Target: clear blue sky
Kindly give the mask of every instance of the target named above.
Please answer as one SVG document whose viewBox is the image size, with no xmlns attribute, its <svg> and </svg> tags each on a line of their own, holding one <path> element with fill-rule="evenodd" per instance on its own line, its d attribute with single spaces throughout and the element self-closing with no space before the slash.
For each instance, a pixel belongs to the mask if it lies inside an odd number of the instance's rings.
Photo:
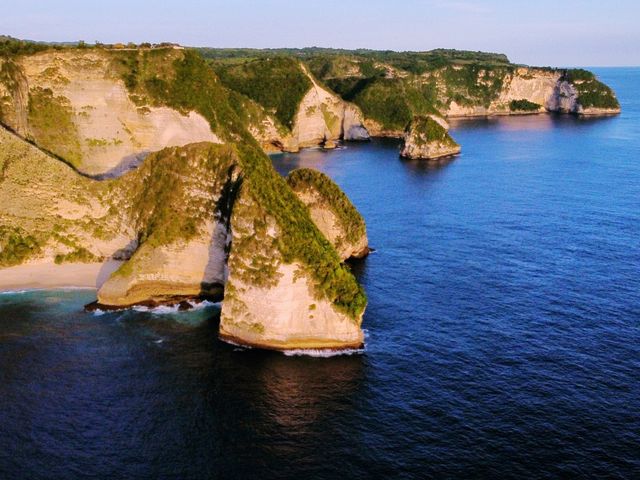
<svg viewBox="0 0 640 480">
<path fill-rule="evenodd" d="M 480 1 L 462 0 L 226 0 L 139 1 L 135 0 L 0 0 L 0 33 L 36 40 L 65 41 L 76 40 L 112 42 L 174 41 L 185 45 L 225 47 L 296 47 L 313 46 L 407 50 L 426 50 L 438 47 L 505 52 L 515 62 L 539 65 L 576 66 L 640 65 L 640 0 L 551 0 L 517 1 L 493 0 Z"/>
</svg>

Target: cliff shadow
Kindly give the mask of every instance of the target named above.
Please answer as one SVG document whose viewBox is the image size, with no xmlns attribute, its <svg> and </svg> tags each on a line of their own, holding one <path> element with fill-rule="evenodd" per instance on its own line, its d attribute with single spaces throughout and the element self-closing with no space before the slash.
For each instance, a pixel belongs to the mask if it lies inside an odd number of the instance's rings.
<svg viewBox="0 0 640 480">
<path fill-rule="evenodd" d="M 228 168 L 225 181 L 215 205 L 214 220 L 214 226 L 208 250 L 208 257 L 203 278 L 200 284 L 201 288 L 200 296 L 215 301 L 221 301 L 224 296 L 224 286 L 228 277 L 228 260 L 232 245 L 231 220 L 235 203 L 242 187 L 243 177 L 236 174 L 236 167 L 233 165 Z"/>
<path fill-rule="evenodd" d="M 104 180 L 118 178 L 130 171 L 134 170 L 140 166 L 151 152 L 149 150 L 128 155 L 122 158 L 118 164 L 110 169 L 107 172 L 100 174 L 90 177 L 96 180 Z"/>
</svg>

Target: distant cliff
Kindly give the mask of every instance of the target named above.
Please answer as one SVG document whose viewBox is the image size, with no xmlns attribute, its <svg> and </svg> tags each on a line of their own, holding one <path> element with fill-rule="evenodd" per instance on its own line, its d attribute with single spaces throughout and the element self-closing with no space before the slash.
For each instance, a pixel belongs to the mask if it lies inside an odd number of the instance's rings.
<svg viewBox="0 0 640 480">
<path fill-rule="evenodd" d="M 311 104 L 307 102 L 313 89 L 323 89 L 326 95 L 316 95 L 312 107 L 321 110 L 336 102 L 336 96 L 345 101 L 354 115 L 357 132 L 356 139 L 365 139 L 369 135 L 401 138 L 415 117 L 469 117 L 499 115 L 516 115 L 555 112 L 582 115 L 609 115 L 619 113 L 620 107 L 613 91 L 587 70 L 527 67 L 511 64 L 504 55 L 450 50 L 436 50 L 428 52 L 351 51 L 326 49 L 236 50 L 200 49 L 208 57 L 228 87 L 261 102 L 267 115 L 271 112 L 278 116 L 284 111 L 261 97 L 275 91 L 299 92 L 284 95 L 292 104 L 286 111 L 305 111 Z M 299 138 L 309 139 L 277 147 L 283 149 L 322 143 L 322 123 L 306 122 L 292 114 L 284 119 Z M 224 72 L 260 71 L 251 77 L 250 86 L 239 77 Z M 282 74 L 284 64 L 298 75 Z M 336 131 L 325 138 L 340 138 Z M 343 139 L 351 138 L 342 128 Z M 308 71 L 312 75 L 307 78 L 303 75 Z"/>
</svg>

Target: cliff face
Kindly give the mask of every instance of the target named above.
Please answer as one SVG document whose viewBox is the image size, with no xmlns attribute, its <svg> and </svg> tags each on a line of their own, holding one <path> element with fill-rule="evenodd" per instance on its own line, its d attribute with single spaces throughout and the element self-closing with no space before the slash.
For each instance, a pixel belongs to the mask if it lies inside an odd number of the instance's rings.
<svg viewBox="0 0 640 480">
<path fill-rule="evenodd" d="M 564 70 L 518 66 L 510 63 L 504 56 L 471 52 L 437 50 L 429 52 L 355 52 L 304 53 L 304 58 L 314 75 L 342 97 L 360 107 L 365 117 L 364 123 L 372 136 L 403 137 L 406 128 L 416 116 L 434 115 L 447 117 L 525 114 L 552 112 L 572 113 L 582 115 L 598 115 L 619 113 L 619 105 L 612 90 L 597 80 L 592 73 L 582 70 Z"/>
<path fill-rule="evenodd" d="M 111 209 L 111 205 L 107 199 L 110 187 L 110 182 L 95 182 L 80 175 L 67 165 L 51 157 L 4 129 L 0 126 L 0 269 L 29 262 L 49 264 L 72 262 L 98 262 L 111 257 L 113 253 L 126 248 L 134 236 L 133 230 Z"/>
<path fill-rule="evenodd" d="M 290 260 L 290 252 L 282 250 L 277 244 L 289 236 L 277 219 L 262 208 L 247 184 L 243 183 L 243 187 L 234 207 L 232 218 L 232 247 L 229 258 L 229 276 L 226 286 L 220 326 L 221 337 L 231 342 L 277 349 L 322 348 L 359 348 L 364 341 L 361 327 L 363 308 L 350 313 L 342 307 L 336 305 L 334 292 L 330 289 L 322 288 L 318 282 L 321 277 L 329 279 L 336 273 L 324 270 L 323 260 L 315 268 L 322 269 L 314 275 L 302 260 Z M 307 232 L 306 241 L 319 238 L 314 227 L 308 224 L 304 228 Z M 333 256 L 335 251 L 321 241 L 317 246 Z M 361 296 L 356 289 L 346 295 L 355 299 Z M 345 270 L 338 270 L 338 276 L 345 278 L 349 273 Z M 301 209 L 298 213 L 302 219 L 304 214 Z M 342 285 L 349 285 L 337 279 Z"/>
<path fill-rule="evenodd" d="M 429 115 L 424 117 L 416 117 L 408 128 L 404 136 L 401 152 L 402 157 L 413 159 L 432 160 L 458 154 L 461 150 L 460 146 L 453 140 L 441 123 Z"/>
<path fill-rule="evenodd" d="M 499 115 L 552 112 L 585 115 L 603 115 L 619 113 L 620 109 L 610 89 L 599 82 L 590 73 L 588 82 L 584 80 L 571 78 L 571 72 L 532 68 L 518 68 L 505 76 L 497 97 L 490 102 L 488 106 L 482 105 L 459 105 L 454 99 L 449 105 L 445 115 L 452 117 Z M 591 94 L 590 87 L 598 97 L 597 105 L 591 105 L 587 96 Z M 580 89 L 583 84 L 591 84 L 582 93 L 582 99 Z M 522 104 L 522 108 L 517 107 Z"/>
<path fill-rule="evenodd" d="M 320 145 L 332 147 L 339 140 L 367 140 L 369 136 L 367 131 L 363 124 L 362 114 L 356 106 L 349 104 L 320 86 L 309 74 L 305 66 L 301 67 L 312 83 L 311 89 L 306 93 L 301 102 L 298 109 L 292 134 L 295 141 L 299 148 Z"/>
<path fill-rule="evenodd" d="M 368 241 L 365 223 L 363 218 L 348 198 L 330 178 L 317 170 L 303 168 L 292 171 L 287 178 L 287 182 L 300 200 L 308 207 L 311 218 L 320 231 L 332 244 L 342 259 L 361 258 L 369 253 Z"/>
<path fill-rule="evenodd" d="M 338 254 L 313 223 L 305 206 L 301 203 L 257 147 L 200 143 L 166 149 L 149 155 L 140 167 L 114 180 L 101 181 L 85 178 L 66 165 L 3 129 L 0 133 L 0 170 L 0 268 L 27 263 L 101 262 L 116 257 L 124 262 L 99 289 L 97 296 L 100 305 L 119 308 L 147 302 L 176 302 L 190 297 L 224 299 L 220 329 L 223 338 L 239 343 L 268 348 L 353 348 L 362 345 L 361 323 L 366 301 L 361 288 L 341 262 Z"/>
<path fill-rule="evenodd" d="M 278 57 L 273 59 L 260 59 L 233 66 L 218 66 L 217 70 L 224 84 L 229 88 L 245 97 L 244 104 L 248 100 L 263 110 L 255 111 L 251 116 L 249 129 L 266 151 L 296 151 L 301 148 L 317 146 L 333 148 L 339 140 L 355 141 L 368 139 L 369 135 L 361 112 L 357 106 L 345 101 L 319 84 L 302 62 L 289 58 Z"/>
<path fill-rule="evenodd" d="M 122 195 L 129 199 L 141 243 L 131 258 L 98 291 L 98 302 L 111 306 L 125 306 L 146 301 L 175 301 L 185 297 L 219 298 L 224 290 L 220 330 L 222 337 L 233 342 L 278 349 L 303 348 L 350 348 L 362 345 L 361 321 L 365 302 L 363 293 L 334 250 L 313 224 L 305 208 L 272 169 L 263 155 L 247 147 L 239 151 L 231 147 L 206 144 L 196 144 L 181 148 L 165 150 L 149 157 L 141 168 L 123 179 Z M 154 204 L 151 215 L 140 214 L 149 210 L 138 202 Z M 265 200 L 279 190 L 281 195 L 275 203 Z"/>
<path fill-rule="evenodd" d="M 70 50 L 66 51 L 51 51 L 5 60 L 0 68 L 12 72 L 5 75 L 6 81 L 0 83 L 1 121 L 21 136 L 69 162 L 81 171 L 90 174 L 117 174 L 138 163 L 150 152 L 169 146 L 179 146 L 199 141 L 220 142 L 203 116 L 193 111 L 183 113 L 164 106 L 155 106 L 140 97 L 132 96 L 118 74 L 117 55 L 106 51 L 92 50 Z M 161 54 L 165 56 L 162 62 L 170 65 L 181 53 L 168 49 Z"/>
</svg>

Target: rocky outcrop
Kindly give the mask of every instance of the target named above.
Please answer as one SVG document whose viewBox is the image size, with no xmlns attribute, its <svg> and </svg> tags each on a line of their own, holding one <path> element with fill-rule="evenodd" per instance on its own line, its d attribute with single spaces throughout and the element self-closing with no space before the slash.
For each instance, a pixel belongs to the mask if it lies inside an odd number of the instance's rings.
<svg viewBox="0 0 640 480">
<path fill-rule="evenodd" d="M 361 318 L 354 319 L 339 311 L 325 298 L 318 298 L 315 292 L 316 288 L 305 273 L 304 267 L 297 263 L 292 264 L 280 264 L 276 271 L 277 283 L 267 288 L 246 283 L 240 280 L 231 279 L 226 288 L 220 327 L 220 337 L 226 341 L 243 345 L 280 350 L 305 349 L 357 349 L 363 347 L 364 337 L 360 326 Z"/>
<path fill-rule="evenodd" d="M 361 323 L 367 298 L 335 250 L 314 224 L 309 212 L 257 146 L 203 143 L 169 148 L 150 154 L 140 167 L 114 180 L 102 181 L 87 178 L 6 130 L 0 129 L 0 268 L 29 263 L 105 262 L 116 257 L 124 263 L 99 286 L 96 308 L 121 308 L 141 304 L 175 303 L 194 298 L 223 299 L 220 337 L 236 343 L 282 350 L 296 348 L 358 348 L 363 342 Z"/>
<path fill-rule="evenodd" d="M 435 119 L 431 116 L 425 116 L 423 117 L 416 117 L 408 128 L 403 139 L 403 143 L 400 156 L 411 159 L 433 160 L 458 154 L 461 150 L 460 146 L 454 141 L 443 126 Z"/>
<path fill-rule="evenodd" d="M 362 258 L 369 253 L 368 241 L 365 223 L 363 218 L 348 198 L 330 178 L 317 170 L 303 168 L 292 171 L 287 178 L 287 182 L 301 201 L 308 207 L 312 220 L 325 237 L 329 240 L 343 260 L 351 258 Z"/>
<path fill-rule="evenodd" d="M 330 300 L 334 294 L 320 288 L 319 278 L 332 273 L 311 271 L 310 266 L 299 260 L 289 261 L 289 254 L 278 246 L 287 236 L 284 226 L 260 206 L 245 183 L 234 207 L 232 218 L 232 246 L 228 261 L 229 275 L 226 285 L 220 325 L 220 337 L 229 342 L 280 350 L 293 349 L 331 349 L 360 348 L 363 343 L 363 333 L 360 327 L 362 320 L 362 309 L 354 315 Z M 312 241 L 318 235 L 309 229 L 304 241 Z M 261 221 L 253 221 L 247 212 L 254 212 Z"/>
<path fill-rule="evenodd" d="M 163 303 L 186 297 L 221 298 L 226 276 L 226 253 L 229 246 L 229 232 L 228 203 L 240 176 L 237 157 L 232 147 L 201 143 L 178 148 L 172 148 L 150 155 L 142 166 L 119 181 L 116 195 L 126 207 L 126 214 L 134 227 L 140 243 L 125 264 L 111 276 L 98 292 L 98 303 L 112 307 L 128 306 L 145 302 Z"/>
<path fill-rule="evenodd" d="M 519 67 L 504 77 L 496 98 L 487 105 L 477 104 L 460 104 L 455 101 L 450 102 L 446 111 L 447 117 L 473 117 L 480 116 L 541 113 L 549 112 L 566 113 L 582 115 L 606 115 L 620 113 L 620 107 L 611 89 L 597 80 L 590 72 L 580 70 L 582 77 L 574 78 L 573 70 L 558 70 L 529 67 Z M 518 108 L 518 104 L 526 104 L 526 109 Z M 594 94 L 597 95 L 594 102 Z"/>
<path fill-rule="evenodd" d="M 369 140 L 369 134 L 364 126 L 362 114 L 356 106 L 348 103 L 329 91 L 321 87 L 309 73 L 305 66 L 300 66 L 311 81 L 312 86 L 302 99 L 297 112 L 292 132 L 292 137 L 296 145 L 301 148 L 327 144 L 331 145 L 340 140 Z"/>
</svg>

